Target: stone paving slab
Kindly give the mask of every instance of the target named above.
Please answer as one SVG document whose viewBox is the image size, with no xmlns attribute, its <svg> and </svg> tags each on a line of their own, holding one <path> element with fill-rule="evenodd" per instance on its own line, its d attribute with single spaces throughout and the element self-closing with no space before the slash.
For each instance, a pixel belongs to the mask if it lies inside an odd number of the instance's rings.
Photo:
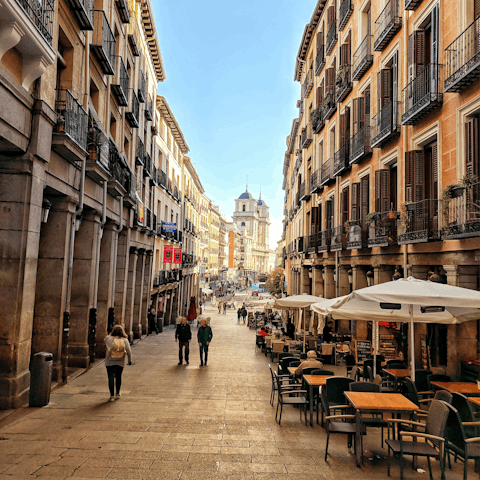
<svg viewBox="0 0 480 480">
<path fill-rule="evenodd" d="M 121 400 L 108 402 L 107 376 L 103 362 L 97 362 L 92 369 L 52 393 L 50 404 L 44 408 L 26 409 L 16 413 L 4 412 L 0 415 L 0 479 L 19 480 L 41 478 L 52 480 L 115 479 L 214 480 L 378 480 L 387 478 L 386 449 L 380 447 L 380 435 L 377 429 L 370 429 L 364 440 L 365 459 L 363 468 L 356 468 L 353 452 L 348 450 L 345 435 L 331 435 L 328 460 L 324 460 L 326 434 L 318 424 L 312 428 L 300 420 L 298 409 L 285 407 L 280 427 L 275 420 L 275 408 L 270 405 L 271 378 L 268 367 L 269 359 L 255 349 L 255 332 L 242 325 L 237 325 L 234 310 L 219 316 L 212 308 L 208 313 L 214 334 L 207 367 L 198 367 L 198 347 L 194 340 L 191 345 L 190 366 L 179 366 L 173 327 L 167 327 L 162 334 L 145 337 L 133 346 L 134 364 L 124 370 Z M 405 479 L 427 480 L 428 474 L 411 470 L 411 462 L 406 462 Z M 449 480 L 462 479 L 463 467 L 460 461 L 445 473 Z M 399 478 L 399 465 L 393 461 L 392 478 Z M 433 462 L 434 479 L 440 476 L 438 462 Z M 344 375 L 344 368 L 333 366 L 334 372 Z M 419 467 L 427 470 L 426 460 L 419 459 Z M 473 461 L 468 472 L 473 479 Z"/>
</svg>

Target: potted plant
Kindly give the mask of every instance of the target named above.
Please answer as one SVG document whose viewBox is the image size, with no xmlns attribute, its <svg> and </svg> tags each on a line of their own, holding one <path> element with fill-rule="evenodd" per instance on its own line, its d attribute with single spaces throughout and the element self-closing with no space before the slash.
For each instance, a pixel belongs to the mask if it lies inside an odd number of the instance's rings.
<svg viewBox="0 0 480 480">
<path fill-rule="evenodd" d="M 377 222 L 379 220 L 380 216 L 379 212 L 369 212 L 366 217 L 366 221 L 368 224 L 372 224 Z"/>
<path fill-rule="evenodd" d="M 400 224 L 405 230 L 408 224 L 409 220 L 407 205 L 405 203 L 400 206 Z"/>
</svg>

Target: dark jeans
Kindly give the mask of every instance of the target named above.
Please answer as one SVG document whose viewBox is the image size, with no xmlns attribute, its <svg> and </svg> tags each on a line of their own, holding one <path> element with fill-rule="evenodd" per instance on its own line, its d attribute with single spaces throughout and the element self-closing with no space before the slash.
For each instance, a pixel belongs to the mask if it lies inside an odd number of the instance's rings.
<svg viewBox="0 0 480 480">
<path fill-rule="evenodd" d="M 179 361 L 180 363 L 183 362 L 183 349 L 185 346 L 185 360 L 188 364 L 189 360 L 189 343 L 188 341 L 186 342 L 179 342 Z"/>
<path fill-rule="evenodd" d="M 123 367 L 116 365 L 106 367 L 108 376 L 108 382 L 110 394 L 112 397 L 116 393 L 117 394 L 121 393 L 120 392 L 122 377 Z"/>
<path fill-rule="evenodd" d="M 208 356 L 208 348 L 209 346 L 205 344 L 203 344 L 199 346 L 200 352 L 200 356 L 201 364 L 207 364 Z M 204 351 L 204 355 L 203 354 Z M 202 357 L 204 356 L 204 358 Z"/>
</svg>

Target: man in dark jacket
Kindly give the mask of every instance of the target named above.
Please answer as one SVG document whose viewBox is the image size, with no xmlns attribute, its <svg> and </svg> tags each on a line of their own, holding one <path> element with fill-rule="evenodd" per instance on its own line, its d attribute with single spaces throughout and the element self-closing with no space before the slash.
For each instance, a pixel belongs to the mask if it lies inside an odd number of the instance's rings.
<svg viewBox="0 0 480 480">
<path fill-rule="evenodd" d="M 189 343 L 191 340 L 191 331 L 190 327 L 187 323 L 185 317 L 182 317 L 180 325 L 178 323 L 175 333 L 175 341 L 179 343 L 179 361 L 178 365 L 181 365 L 183 362 L 183 349 L 185 346 L 185 356 L 186 364 L 189 365 Z"/>
<path fill-rule="evenodd" d="M 211 340 L 213 336 L 212 330 L 210 326 L 206 326 L 208 325 L 205 319 L 201 321 L 201 326 L 198 330 L 197 337 L 199 343 L 200 351 L 200 359 L 201 361 L 200 366 L 207 365 L 208 355 L 208 347 Z M 203 356 L 203 351 L 204 352 L 204 359 Z"/>
<path fill-rule="evenodd" d="M 294 339 L 295 333 L 295 327 L 290 318 L 289 318 L 286 326 L 287 336 L 291 338 L 292 339 Z"/>
</svg>

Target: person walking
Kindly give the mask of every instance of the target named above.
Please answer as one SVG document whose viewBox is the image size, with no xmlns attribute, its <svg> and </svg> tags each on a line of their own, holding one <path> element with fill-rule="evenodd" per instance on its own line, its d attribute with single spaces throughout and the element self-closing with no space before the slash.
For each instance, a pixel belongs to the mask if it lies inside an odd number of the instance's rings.
<svg viewBox="0 0 480 480">
<path fill-rule="evenodd" d="M 223 314 L 226 314 L 227 304 L 226 300 L 224 303 L 223 301 Z"/>
<path fill-rule="evenodd" d="M 179 360 L 178 365 L 182 365 L 183 361 L 183 350 L 185 347 L 185 359 L 187 366 L 189 363 L 189 343 L 191 340 L 191 332 L 190 325 L 188 325 L 185 317 L 181 317 L 181 323 L 177 325 L 175 333 L 175 341 L 179 343 Z"/>
<path fill-rule="evenodd" d="M 158 335 L 159 331 L 157 323 L 157 318 L 156 312 L 153 306 L 152 306 L 149 313 L 148 314 L 149 334 L 151 334 L 154 330 Z"/>
<path fill-rule="evenodd" d="M 190 298 L 190 305 L 188 310 L 187 319 L 190 325 L 197 317 L 196 299 L 195 295 Z"/>
<path fill-rule="evenodd" d="M 247 315 L 247 311 L 245 307 L 243 307 L 242 315 L 243 319 L 243 324 L 245 324 Z"/>
<path fill-rule="evenodd" d="M 122 380 L 122 375 L 125 363 L 125 356 L 128 356 L 128 365 L 132 365 L 132 354 L 128 337 L 121 325 L 114 325 L 111 333 L 105 337 L 105 342 L 107 350 L 106 355 L 106 366 L 108 378 L 108 384 L 110 393 L 110 397 L 109 401 L 112 402 L 119 399 Z"/>
<path fill-rule="evenodd" d="M 286 328 L 287 334 L 291 339 L 294 339 L 295 333 L 295 327 L 290 318 L 289 318 L 287 322 Z"/>
<path fill-rule="evenodd" d="M 242 315 L 242 308 L 239 308 L 237 311 L 237 324 L 241 323 L 240 322 L 240 319 Z"/>
<path fill-rule="evenodd" d="M 200 367 L 207 365 L 208 357 L 208 348 L 213 336 L 211 327 L 207 325 L 207 322 L 204 318 L 201 323 L 201 327 L 198 330 L 197 335 L 197 339 L 199 344 L 200 350 Z"/>
<path fill-rule="evenodd" d="M 219 301 L 218 306 L 218 314 L 221 314 L 222 303 L 223 302 Z"/>
</svg>

